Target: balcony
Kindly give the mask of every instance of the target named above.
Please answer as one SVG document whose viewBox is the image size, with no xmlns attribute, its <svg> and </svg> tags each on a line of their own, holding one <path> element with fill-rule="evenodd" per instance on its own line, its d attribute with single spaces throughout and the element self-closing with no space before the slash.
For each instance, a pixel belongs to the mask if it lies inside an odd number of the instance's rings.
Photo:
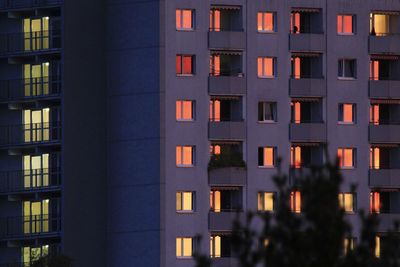
<svg viewBox="0 0 400 267">
<path fill-rule="evenodd" d="M 394 228 L 394 224 L 396 221 L 400 221 L 400 214 L 379 214 L 378 217 L 380 222 L 378 227 L 379 231 L 384 232 L 389 231 L 387 230 L 392 229 Z"/>
<path fill-rule="evenodd" d="M 326 95 L 326 82 L 324 78 L 303 78 L 299 79 L 291 78 L 289 83 L 289 93 L 291 97 L 325 97 Z"/>
<path fill-rule="evenodd" d="M 246 135 L 246 126 L 244 122 L 245 121 L 220 121 L 218 122 L 214 121 L 210 121 L 209 124 L 209 137 L 210 139 L 231 140 L 241 140 L 245 139 Z"/>
<path fill-rule="evenodd" d="M 296 51 L 317 52 L 322 52 L 326 50 L 326 37 L 324 34 L 312 33 L 304 33 L 300 34 L 290 34 L 289 37 L 289 49 L 292 51 Z"/>
<path fill-rule="evenodd" d="M 370 80 L 369 83 L 369 97 L 372 98 L 387 98 L 400 99 L 400 81 L 396 80 Z"/>
<path fill-rule="evenodd" d="M 26 79 L 4 80 L 0 81 L 0 102 L 26 102 L 44 99 L 45 98 L 47 99 L 59 97 L 61 92 L 61 77 L 57 76 L 52 76 L 50 77 L 40 77 L 36 78 Z"/>
<path fill-rule="evenodd" d="M 60 6 L 63 2 L 60 0 L 0 0 L 0 10 L 3 11 L 23 9 L 31 8 L 48 7 Z"/>
<path fill-rule="evenodd" d="M 212 265 L 214 267 L 240 267 L 240 263 L 238 259 L 236 258 L 230 258 L 216 257 L 211 259 Z"/>
<path fill-rule="evenodd" d="M 393 188 L 399 188 L 400 186 L 400 169 L 370 169 L 369 172 L 369 186 L 372 187 Z"/>
<path fill-rule="evenodd" d="M 56 168 L 49 169 L 38 169 L 28 170 L 14 171 L 4 172 L 0 173 L 0 194 L 27 194 L 40 192 L 44 192 L 54 190 L 59 190 L 61 183 L 61 174 L 60 169 Z"/>
<path fill-rule="evenodd" d="M 44 238 L 52 238 L 56 237 L 60 235 L 61 227 L 61 220 L 60 216 L 56 215 L 51 215 L 43 214 L 41 215 L 22 216 L 16 217 L 11 217 L 0 219 L 0 240 L 16 240 L 21 239 Z"/>
<path fill-rule="evenodd" d="M 400 143 L 400 124 L 380 124 L 378 125 L 370 124 L 369 129 L 369 139 L 370 143 Z"/>
<path fill-rule="evenodd" d="M 13 56 L 17 57 L 22 56 L 33 56 L 39 54 L 52 54 L 60 52 L 61 44 L 61 31 L 40 31 L 42 32 L 20 33 L 12 33 L 4 34 L 0 35 L 0 57 L 4 57 Z"/>
<path fill-rule="evenodd" d="M 241 212 L 209 212 L 209 229 L 212 231 L 230 231 L 232 230 L 233 222 L 238 219 L 239 221 L 244 222 L 245 218 L 245 213 Z"/>
<path fill-rule="evenodd" d="M 327 138 L 326 124 L 324 123 L 291 123 L 289 127 L 289 131 L 290 141 L 293 142 L 326 142 Z"/>
<path fill-rule="evenodd" d="M 226 185 L 233 185 L 242 186 L 246 184 L 246 169 L 242 167 L 225 167 L 223 168 L 218 168 L 210 170 L 208 175 L 209 179 L 209 185 L 213 186 Z"/>
<path fill-rule="evenodd" d="M 243 146 L 242 142 L 234 141 L 213 141 L 211 144 L 211 157 L 208 166 L 208 170 L 210 171 L 223 168 L 229 168 L 233 167 L 240 168 L 245 168 L 246 164 L 243 158 L 242 146 Z"/>
<path fill-rule="evenodd" d="M 377 36 L 369 36 L 369 53 L 372 54 L 400 54 L 400 34 L 389 34 L 391 35 Z"/>
<path fill-rule="evenodd" d="M 61 136 L 61 123 L 57 122 L 51 123 L 37 123 L 18 125 L 4 126 L 0 126 L 0 148 L 6 148 L 22 146 L 30 146 L 45 145 L 49 145 L 60 142 Z"/>
<path fill-rule="evenodd" d="M 225 31 L 210 31 L 208 34 L 208 45 L 210 49 L 227 49 L 240 50 L 244 50 L 246 46 L 246 36 L 244 31 L 227 31 L 223 30 Z"/>
<path fill-rule="evenodd" d="M 240 75 L 234 76 L 210 76 L 209 79 L 209 93 L 215 95 L 245 95 L 246 93 L 247 88 L 246 81 L 243 75 L 241 73 Z"/>
</svg>

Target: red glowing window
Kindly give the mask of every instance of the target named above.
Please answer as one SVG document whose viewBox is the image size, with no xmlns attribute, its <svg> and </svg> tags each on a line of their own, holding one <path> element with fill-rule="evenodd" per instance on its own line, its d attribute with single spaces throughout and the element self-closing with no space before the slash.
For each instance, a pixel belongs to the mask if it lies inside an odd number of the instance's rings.
<svg viewBox="0 0 400 267">
<path fill-rule="evenodd" d="M 181 30 L 193 30 L 193 17 L 194 11 L 189 9 L 177 9 L 176 12 L 176 29 Z"/>
<path fill-rule="evenodd" d="M 355 149 L 353 148 L 339 148 L 337 151 L 337 153 L 339 161 L 339 167 L 344 168 L 353 168 L 355 164 Z"/>
<path fill-rule="evenodd" d="M 192 55 L 176 55 L 176 74 L 179 75 L 193 75 L 194 73 L 194 56 Z"/>
<path fill-rule="evenodd" d="M 378 192 L 370 192 L 370 213 L 380 213 L 380 193 Z"/>
<path fill-rule="evenodd" d="M 290 207 L 292 212 L 297 213 L 301 213 L 301 192 L 296 190 L 297 191 L 292 191 L 290 195 Z"/>
<path fill-rule="evenodd" d="M 275 16 L 273 12 L 258 12 L 257 19 L 257 28 L 259 32 L 274 32 L 275 30 Z"/>
<path fill-rule="evenodd" d="M 354 34 L 354 25 L 355 17 L 352 15 L 338 15 L 337 18 L 337 32 L 340 34 Z"/>
<path fill-rule="evenodd" d="M 271 57 L 258 57 L 258 77 L 269 78 L 271 78 L 275 76 L 275 58 Z"/>
</svg>

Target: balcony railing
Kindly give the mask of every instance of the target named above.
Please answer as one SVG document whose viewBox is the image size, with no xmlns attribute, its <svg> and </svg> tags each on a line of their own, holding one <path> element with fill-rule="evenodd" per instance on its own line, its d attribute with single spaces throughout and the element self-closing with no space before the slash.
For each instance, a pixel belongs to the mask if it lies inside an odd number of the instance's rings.
<svg viewBox="0 0 400 267">
<path fill-rule="evenodd" d="M 11 217 L 0 219 L 0 238 L 4 240 L 5 239 L 10 239 L 27 238 L 35 236 L 48 235 L 53 235 L 61 231 L 61 221 L 60 216 L 57 215 L 41 214 L 39 215 L 22 216 L 16 217 Z"/>
<path fill-rule="evenodd" d="M 35 123 L 19 125 L 4 126 L 0 126 L 0 147 L 3 146 L 24 145 L 44 143 L 59 141 L 61 137 L 61 123 L 57 122 L 53 122 L 51 123 Z"/>
<path fill-rule="evenodd" d="M 59 5 L 63 2 L 60 0 L 0 0 L 0 9 L 10 10 L 13 9 L 31 8 L 34 7 L 55 6 Z"/>
<path fill-rule="evenodd" d="M 61 174 L 60 169 L 56 168 L 46 169 L 38 169 L 4 172 L 0 173 L 0 193 L 13 192 L 21 192 L 25 193 L 31 191 L 42 190 L 61 186 Z"/>
<path fill-rule="evenodd" d="M 57 76 L 52 76 L 48 77 L 41 77 L 25 79 L 5 80 L 0 81 L 0 101 L 4 101 L 23 100 L 36 98 L 43 97 L 47 97 L 56 96 L 60 94 L 61 90 L 61 77 Z"/>
<path fill-rule="evenodd" d="M 42 52 L 49 51 L 61 48 L 61 31 L 41 31 L 37 32 L 17 33 L 12 33 L 4 34 L 0 35 L 0 56 L 15 55 L 20 55 L 29 54 L 37 52 Z"/>
</svg>

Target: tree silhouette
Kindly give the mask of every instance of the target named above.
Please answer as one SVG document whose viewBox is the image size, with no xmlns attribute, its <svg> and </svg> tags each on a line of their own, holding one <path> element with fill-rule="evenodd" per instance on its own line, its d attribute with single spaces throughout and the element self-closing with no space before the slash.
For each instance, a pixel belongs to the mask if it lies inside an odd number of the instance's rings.
<svg viewBox="0 0 400 267">
<path fill-rule="evenodd" d="M 346 219 L 345 212 L 341 207 L 338 198 L 342 177 L 337 164 L 329 162 L 320 167 L 312 167 L 309 174 L 302 173 L 295 179 L 290 179 L 278 169 L 278 174 L 273 177 L 278 192 L 274 212 L 270 213 L 248 212 L 244 223 L 238 219 L 233 223 L 232 246 L 235 255 L 238 259 L 240 267 L 266 266 L 271 267 L 376 267 L 391 267 L 400 266 L 400 240 L 398 236 L 399 228 L 398 223 L 394 223 L 394 228 L 385 232 L 384 237 L 380 243 L 381 251 L 379 259 L 376 255 L 375 246 L 379 223 L 377 216 L 373 214 L 366 214 L 362 209 L 359 213 L 361 228 L 357 242 L 344 242 L 354 236 L 351 225 Z M 291 212 L 289 199 L 294 189 L 301 191 L 301 214 Z M 195 254 L 196 267 L 208 267 L 213 265 L 208 256 Z M 351 191 L 356 190 L 353 185 Z"/>
</svg>

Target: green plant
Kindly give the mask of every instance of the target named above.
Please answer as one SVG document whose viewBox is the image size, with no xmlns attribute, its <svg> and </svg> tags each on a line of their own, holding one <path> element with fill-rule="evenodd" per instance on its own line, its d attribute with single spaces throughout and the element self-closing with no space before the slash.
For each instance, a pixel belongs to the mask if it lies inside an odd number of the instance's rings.
<svg viewBox="0 0 400 267">
<path fill-rule="evenodd" d="M 246 164 L 242 157 L 243 156 L 239 153 L 223 153 L 216 155 L 212 155 L 208 165 L 208 170 L 219 169 L 217 168 L 234 167 L 240 167 L 245 168 Z"/>
</svg>

